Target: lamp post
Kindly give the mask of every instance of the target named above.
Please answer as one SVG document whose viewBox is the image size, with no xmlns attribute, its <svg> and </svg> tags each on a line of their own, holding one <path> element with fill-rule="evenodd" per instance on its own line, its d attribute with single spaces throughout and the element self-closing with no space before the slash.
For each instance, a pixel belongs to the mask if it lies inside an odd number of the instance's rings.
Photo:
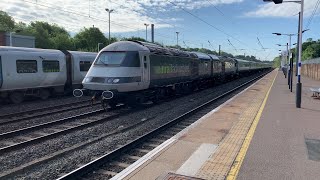
<svg viewBox="0 0 320 180">
<path fill-rule="evenodd" d="M 279 36 L 284 35 L 289 36 L 289 43 L 287 43 L 287 49 L 288 57 L 287 55 L 288 62 L 287 66 L 288 82 L 289 88 L 291 91 L 292 93 L 292 87 L 290 81 L 292 73 L 291 70 L 292 72 L 291 64 L 290 55 L 291 51 L 290 53 L 291 49 L 291 37 L 297 34 L 289 34 L 275 33 L 271 33 L 276 35 Z"/>
<path fill-rule="evenodd" d="M 179 32 L 176 32 L 177 40 L 177 48 L 179 46 L 178 41 L 179 43 L 178 38 Z"/>
<path fill-rule="evenodd" d="M 110 14 L 115 10 L 106 8 L 105 10 L 108 12 L 109 18 L 109 44 L 111 42 L 110 35 Z"/>
<path fill-rule="evenodd" d="M 100 50 L 100 44 L 104 45 L 102 44 L 104 43 L 98 43 L 97 49 L 99 50 L 97 52 L 101 51 Z"/>
<path fill-rule="evenodd" d="M 145 23 L 144 24 L 146 27 L 146 42 L 147 40 L 147 27 L 150 25 Z"/>
<path fill-rule="evenodd" d="M 301 76 L 301 66 L 302 48 L 302 33 L 303 23 L 304 5 L 304 0 L 299 0 L 297 1 L 284 1 L 287 2 L 292 2 L 301 4 L 301 8 L 299 22 L 299 27 L 298 38 L 299 42 L 298 47 L 298 79 L 296 87 L 296 106 L 297 108 L 301 108 L 301 93 L 302 89 Z M 276 4 L 284 3 L 283 2 L 283 0 L 264 0 L 262 1 L 269 2 L 273 2 Z"/>
</svg>

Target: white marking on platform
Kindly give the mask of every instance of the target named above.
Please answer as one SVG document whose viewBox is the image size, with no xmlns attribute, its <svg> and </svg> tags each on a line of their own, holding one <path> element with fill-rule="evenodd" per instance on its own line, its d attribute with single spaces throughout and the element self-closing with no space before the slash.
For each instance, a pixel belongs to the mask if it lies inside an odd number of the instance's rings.
<svg viewBox="0 0 320 180">
<path fill-rule="evenodd" d="M 248 87 L 239 93 L 216 108 L 211 111 L 189 126 L 184 129 L 180 132 L 171 138 L 164 142 L 154 149 L 145 155 L 128 167 L 122 171 L 112 178 L 109 180 L 119 180 L 125 178 L 149 160 L 151 159 L 164 149 L 166 148 L 175 142 L 182 136 L 186 134 L 190 129 L 194 128 L 198 124 L 208 117 L 216 112 L 230 102 L 256 84 L 264 78 L 261 78 L 253 84 Z"/>
<path fill-rule="evenodd" d="M 178 174 L 184 175 L 187 176 L 194 176 L 211 155 L 214 153 L 217 147 L 217 145 L 215 144 L 201 144 L 201 145 L 189 158 L 176 172 Z"/>
</svg>

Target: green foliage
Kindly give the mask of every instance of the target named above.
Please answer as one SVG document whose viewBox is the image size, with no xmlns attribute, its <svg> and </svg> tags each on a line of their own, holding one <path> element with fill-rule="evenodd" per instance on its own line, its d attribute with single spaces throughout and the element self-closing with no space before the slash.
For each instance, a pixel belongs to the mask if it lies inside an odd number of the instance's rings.
<svg viewBox="0 0 320 180">
<path fill-rule="evenodd" d="M 280 67 L 281 63 L 281 61 L 280 57 L 275 57 L 273 61 L 273 67 L 278 68 L 276 67 Z"/>
<path fill-rule="evenodd" d="M 15 22 L 14 19 L 5 12 L 0 10 L 0 31 L 8 32 L 13 31 L 15 26 Z"/>
<path fill-rule="evenodd" d="M 135 41 L 139 41 L 146 42 L 146 40 L 142 38 L 138 37 L 131 36 L 133 37 L 126 38 L 122 38 L 121 41 L 130 41 L 128 40 Z"/>
<path fill-rule="evenodd" d="M 98 43 L 102 43 L 105 45 L 110 43 L 109 41 L 98 28 L 94 27 L 89 27 L 91 28 L 85 28 L 80 31 L 74 38 L 74 39 L 77 49 L 82 49 L 88 51 L 97 51 L 97 49 Z M 111 37 L 111 42 L 114 41 L 113 37 L 112 39 Z"/>
</svg>

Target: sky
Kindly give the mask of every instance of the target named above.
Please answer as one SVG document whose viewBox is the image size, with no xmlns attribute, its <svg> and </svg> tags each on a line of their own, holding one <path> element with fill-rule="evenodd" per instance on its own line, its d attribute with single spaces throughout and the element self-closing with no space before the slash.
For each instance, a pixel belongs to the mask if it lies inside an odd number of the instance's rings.
<svg viewBox="0 0 320 180">
<path fill-rule="evenodd" d="M 284 35 L 280 36 L 273 35 L 272 33 L 295 34 L 298 30 L 298 14 L 301 6 L 297 3 L 285 3 L 278 5 L 271 3 L 267 3 L 262 0 L 0 0 L 0 10 L 4 11 L 11 15 L 17 22 L 21 21 L 28 24 L 32 21 L 46 21 L 50 23 L 54 23 L 65 28 L 72 36 L 85 27 L 98 27 L 108 38 L 108 13 L 104 10 L 107 8 L 115 10 L 110 14 L 111 24 L 111 36 L 122 37 L 127 37 L 136 36 L 146 38 L 146 27 L 144 24 L 155 24 L 155 41 L 167 45 L 177 45 L 177 32 L 179 32 L 178 39 L 178 44 L 183 47 L 191 47 L 206 48 L 217 51 L 220 44 L 222 50 L 237 55 L 255 55 L 258 59 L 271 61 L 275 57 L 279 55 L 279 50 L 283 50 L 287 47 L 280 47 L 275 44 L 280 44 L 284 45 L 289 42 L 289 37 Z M 320 39 L 320 15 L 319 17 L 320 10 L 317 6 L 320 0 L 305 0 L 304 17 L 304 29 L 311 29 L 303 34 L 303 41 L 309 38 Z M 148 26 L 147 32 L 148 40 L 150 40 L 150 26 Z M 292 44 L 297 41 L 297 36 L 292 36 Z"/>
</svg>

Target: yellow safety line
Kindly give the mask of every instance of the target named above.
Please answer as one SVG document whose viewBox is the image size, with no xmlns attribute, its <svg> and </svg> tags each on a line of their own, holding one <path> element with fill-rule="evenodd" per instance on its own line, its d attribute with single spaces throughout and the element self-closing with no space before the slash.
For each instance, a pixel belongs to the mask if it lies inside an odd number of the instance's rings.
<svg viewBox="0 0 320 180">
<path fill-rule="evenodd" d="M 236 179 L 245 156 L 252 139 L 257 126 L 260 119 L 267 100 L 276 78 L 278 74 L 278 70 L 277 73 L 268 91 L 260 108 L 249 130 L 247 135 L 244 140 L 243 144 L 229 172 L 226 178 L 228 180 L 234 180 Z"/>
</svg>

